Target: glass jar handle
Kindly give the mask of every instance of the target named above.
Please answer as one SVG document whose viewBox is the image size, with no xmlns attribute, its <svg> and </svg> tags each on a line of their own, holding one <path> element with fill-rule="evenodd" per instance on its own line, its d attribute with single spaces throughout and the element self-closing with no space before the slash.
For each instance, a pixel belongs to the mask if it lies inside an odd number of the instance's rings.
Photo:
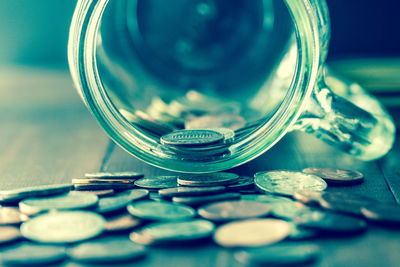
<svg viewBox="0 0 400 267">
<path fill-rule="evenodd" d="M 295 125 L 294 128 L 311 134 L 336 147 L 363 160 L 374 160 L 384 155 L 389 151 L 393 144 L 395 135 L 395 126 L 391 117 L 382 105 L 377 100 L 362 89 L 358 84 L 348 81 L 334 73 L 326 67 L 320 70 L 319 78 L 313 92 L 305 109 Z"/>
</svg>

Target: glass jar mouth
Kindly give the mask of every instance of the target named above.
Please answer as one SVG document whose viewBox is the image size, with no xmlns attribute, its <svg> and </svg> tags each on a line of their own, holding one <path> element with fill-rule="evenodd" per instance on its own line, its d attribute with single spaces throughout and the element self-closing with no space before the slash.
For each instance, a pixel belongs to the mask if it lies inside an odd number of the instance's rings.
<svg viewBox="0 0 400 267">
<path fill-rule="evenodd" d="M 156 148 L 158 144 L 144 134 L 121 115 L 110 99 L 104 87 L 97 67 L 96 56 L 97 43 L 101 42 L 98 33 L 103 13 L 110 1 L 104 0 L 97 1 L 80 1 L 74 15 L 70 30 L 69 47 L 69 57 L 70 69 L 75 85 L 83 100 L 102 127 L 112 139 L 124 149 L 138 158 L 154 166 L 174 171 L 198 173 L 224 170 L 240 165 L 253 159 L 266 151 L 282 138 L 296 121 L 312 91 L 316 80 L 319 66 L 319 48 L 318 27 L 313 8 L 308 0 L 298 1 L 289 0 L 285 1 L 294 22 L 298 52 L 297 64 L 294 77 L 291 85 L 284 99 L 273 116 L 262 124 L 259 128 L 237 143 L 231 148 L 235 151 L 230 156 L 202 162 L 196 162 L 184 160 L 171 156 L 160 154 Z"/>
</svg>

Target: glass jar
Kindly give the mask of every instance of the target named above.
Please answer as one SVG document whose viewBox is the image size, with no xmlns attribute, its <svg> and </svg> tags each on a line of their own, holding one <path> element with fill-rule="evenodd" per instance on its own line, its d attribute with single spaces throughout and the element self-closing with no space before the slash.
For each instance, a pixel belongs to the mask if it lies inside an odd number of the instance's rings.
<svg viewBox="0 0 400 267">
<path fill-rule="evenodd" d="M 69 64 L 74 83 L 82 99 L 103 128 L 114 141 L 131 154 L 152 165 L 174 171 L 198 173 L 225 170 L 242 164 L 258 156 L 273 146 L 289 131 L 300 130 L 310 133 L 347 152 L 364 160 L 373 160 L 387 153 L 393 144 L 395 128 L 392 119 L 378 101 L 366 93 L 356 84 L 339 78 L 325 67 L 330 34 L 328 11 L 324 0 L 172 0 L 79 0 L 71 24 L 69 43 Z M 164 135 L 180 129 L 205 129 L 224 132 L 226 141 L 223 146 L 207 148 L 189 148 L 183 152 L 161 142 L 160 138 Z"/>
</svg>

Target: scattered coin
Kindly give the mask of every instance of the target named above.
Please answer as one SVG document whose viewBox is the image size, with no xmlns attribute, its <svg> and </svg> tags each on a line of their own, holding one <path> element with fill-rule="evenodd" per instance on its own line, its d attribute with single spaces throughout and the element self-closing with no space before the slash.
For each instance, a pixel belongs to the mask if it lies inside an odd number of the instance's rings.
<svg viewBox="0 0 400 267">
<path fill-rule="evenodd" d="M 101 238 L 96 240 L 84 242 L 69 249 L 68 252 L 69 257 L 77 261 L 87 263 L 93 263 L 108 264 L 121 262 L 125 262 L 135 260 L 144 257 L 147 252 L 146 248 L 144 246 L 131 242 L 129 239 L 108 237 L 109 238 Z"/>
<path fill-rule="evenodd" d="M 3 265 L 10 266 L 43 266 L 47 265 L 60 263 L 67 259 L 67 256 L 65 252 L 65 248 L 62 246 L 57 246 L 43 245 L 24 242 L 8 249 L 1 253 L 1 260 Z"/>
<path fill-rule="evenodd" d="M 253 201 L 240 200 L 238 201 L 227 201 L 214 203 L 198 208 L 198 214 L 202 217 L 214 221 L 224 221 L 233 220 L 246 219 L 267 216 L 271 210 L 271 206 L 266 203 Z"/>
<path fill-rule="evenodd" d="M 213 187 L 179 187 L 163 189 L 159 190 L 158 192 L 162 197 L 169 198 L 179 196 L 199 196 L 212 195 L 221 193 L 225 192 L 226 188 L 223 186 L 217 186 Z"/>
<path fill-rule="evenodd" d="M 4 191 L 0 191 L 0 202 L 16 202 L 25 198 L 32 197 L 37 197 L 53 195 L 65 193 L 73 189 L 73 185 L 69 184 L 56 184 L 54 185 L 47 185 L 27 187 Z"/>
<path fill-rule="evenodd" d="M 98 197 L 92 194 L 74 191 L 72 191 L 66 194 L 54 196 L 43 198 L 31 198 L 25 199 L 19 202 L 19 209 L 24 213 L 30 215 L 34 215 L 40 212 L 46 211 L 54 209 L 59 210 L 63 210 L 84 209 L 91 208 L 97 206 L 98 201 Z"/>
<path fill-rule="evenodd" d="M 282 220 L 270 219 L 252 219 L 250 220 L 234 221 L 221 226 L 214 231 L 214 241 L 218 244 L 225 247 L 254 247 L 268 245 L 281 241 L 290 234 L 290 225 L 286 222 Z"/>
<path fill-rule="evenodd" d="M 236 183 L 228 185 L 226 186 L 227 190 L 235 191 L 240 190 L 252 188 L 254 187 L 254 178 L 247 176 L 240 176 Z"/>
<path fill-rule="evenodd" d="M 102 190 L 117 189 L 124 190 L 131 189 L 135 187 L 134 183 L 123 183 L 125 184 L 117 183 L 91 183 L 81 184 L 75 183 L 74 186 L 75 190 L 83 191 L 92 190 Z"/>
<path fill-rule="evenodd" d="M 232 173 L 222 172 L 218 172 L 216 173 L 199 174 L 191 175 L 183 175 L 179 177 L 177 181 L 180 185 L 197 187 L 198 186 L 214 186 L 227 185 L 232 184 L 238 181 L 239 177 L 239 175 Z"/>
<path fill-rule="evenodd" d="M 176 187 L 178 186 L 177 181 L 177 176 L 158 176 L 156 177 L 142 178 L 136 181 L 135 180 L 135 185 L 142 188 L 149 189 L 160 189 Z"/>
<path fill-rule="evenodd" d="M 384 203 L 386 204 L 380 203 L 376 203 L 372 204 L 369 204 L 364 207 L 361 208 L 361 211 L 362 215 L 368 219 L 373 221 L 380 222 L 387 224 L 396 225 L 396 226 L 400 225 L 400 205 L 394 204 Z"/>
<path fill-rule="evenodd" d="M 269 193 L 276 194 L 287 195 L 292 196 L 295 191 L 303 190 L 322 191 L 326 189 L 327 185 L 325 181 L 319 177 L 315 175 L 292 171 L 269 171 L 265 172 L 259 172 L 255 174 L 255 184 L 259 190 Z"/>
<path fill-rule="evenodd" d="M 116 184 L 118 185 L 133 184 L 135 180 L 123 179 L 107 179 L 103 178 L 99 179 L 100 178 L 75 178 L 77 179 L 72 179 L 71 181 L 74 185 L 77 184 L 110 184 L 114 185 Z"/>
<path fill-rule="evenodd" d="M 255 248 L 239 251 L 234 254 L 235 259 L 239 262 L 245 265 L 260 266 L 301 266 L 312 263 L 316 261 L 320 254 L 320 250 L 317 246 L 304 244 L 299 245 L 295 244 L 278 244 L 270 246 L 259 248 Z"/>
<path fill-rule="evenodd" d="M 282 218 L 286 220 L 292 220 L 294 219 L 301 214 L 310 211 L 310 209 L 302 204 L 298 202 L 278 202 L 274 203 L 271 203 L 272 209 L 272 214 L 277 217 Z"/>
<path fill-rule="evenodd" d="M 110 232 L 121 232 L 133 229 L 141 224 L 141 220 L 132 217 L 132 216 L 128 214 L 124 214 L 116 217 L 108 218 L 105 227 L 106 230 Z"/>
<path fill-rule="evenodd" d="M 174 220 L 183 220 L 193 218 L 196 214 L 195 210 L 187 206 L 179 204 L 175 204 L 167 202 L 143 201 L 139 201 L 141 202 L 132 203 L 128 205 L 127 209 L 130 214 L 136 217 L 148 220 L 167 220 L 165 221 Z"/>
<path fill-rule="evenodd" d="M 266 195 L 267 194 L 245 194 L 247 195 L 242 195 L 241 198 L 243 200 L 255 201 L 268 203 L 285 202 L 293 202 L 292 200 L 286 197 L 278 196 L 270 194 Z"/>
<path fill-rule="evenodd" d="M 296 191 L 293 195 L 294 199 L 306 204 L 319 204 L 322 194 L 326 193 L 325 192 L 317 191 L 305 190 L 301 190 L 300 191 Z"/>
<path fill-rule="evenodd" d="M 193 206 L 197 206 L 205 204 L 212 202 L 214 202 L 226 200 L 240 199 L 240 194 L 238 193 L 222 193 L 224 194 L 219 194 L 206 196 L 202 196 L 184 197 L 173 197 L 172 200 L 174 203 L 178 203 Z"/>
<path fill-rule="evenodd" d="M 210 145 L 222 142 L 224 139 L 224 135 L 216 131 L 206 130 L 179 130 L 163 135 L 160 140 L 162 144 L 166 145 L 175 146 L 199 146 Z"/>
<path fill-rule="evenodd" d="M 340 234 L 358 233 L 366 230 L 367 225 L 365 221 L 361 219 L 356 217 L 339 214 L 329 213 L 316 211 L 299 214 L 293 221 L 300 227 L 310 229 L 327 232 L 329 233 Z"/>
<path fill-rule="evenodd" d="M 84 192 L 94 194 L 98 196 L 99 197 L 103 197 L 115 195 L 113 194 L 115 193 L 113 189 L 107 189 L 105 190 L 80 190 L 80 192 Z"/>
<path fill-rule="evenodd" d="M 13 226 L 0 226 L 0 244 L 3 244 L 7 243 L 12 242 L 21 238 L 21 235 L 19 229 Z"/>
<path fill-rule="evenodd" d="M 323 195 L 322 193 L 319 203 L 323 208 L 334 211 L 341 212 L 358 215 L 361 215 L 361 208 L 377 201 L 373 199 L 365 196 L 360 195 L 341 192 L 332 193 L 330 192 L 325 192 Z"/>
<path fill-rule="evenodd" d="M 113 213 L 117 211 L 125 210 L 128 204 L 135 200 L 143 199 L 143 198 L 147 197 L 149 193 L 147 190 L 143 189 L 134 189 L 128 191 L 122 192 L 114 196 L 101 198 L 98 203 L 98 208 L 97 206 L 96 212 L 100 213 L 104 215 Z"/>
<path fill-rule="evenodd" d="M 53 212 L 40 215 L 25 222 L 20 226 L 21 234 L 26 238 L 34 241 L 46 243 L 68 243 L 79 242 L 96 236 L 102 233 L 105 225 L 105 221 L 103 217 L 95 213 L 86 211 L 64 211 L 60 212 Z"/>
<path fill-rule="evenodd" d="M 214 224 L 205 220 L 197 219 L 188 221 L 176 222 L 152 223 L 137 231 L 131 233 L 130 238 L 133 242 L 146 245 L 151 244 L 159 244 L 182 243 L 203 239 L 210 236 L 214 230 L 215 227 Z"/>
<path fill-rule="evenodd" d="M 86 172 L 85 177 L 90 178 L 109 179 L 138 179 L 144 177 L 144 175 L 143 173 L 131 172 L 95 172 L 93 173 L 87 173 Z"/>
<path fill-rule="evenodd" d="M 19 224 L 29 219 L 30 218 L 26 215 L 21 213 L 17 208 L 11 207 L 0 207 L 0 225 L 8 225 Z"/>
<path fill-rule="evenodd" d="M 364 178 L 363 174 L 357 171 L 351 170 L 347 170 L 331 168 L 307 168 L 302 170 L 303 172 L 316 175 L 320 177 L 325 180 L 328 184 L 337 185 L 350 185 L 359 184 L 363 182 Z"/>
</svg>

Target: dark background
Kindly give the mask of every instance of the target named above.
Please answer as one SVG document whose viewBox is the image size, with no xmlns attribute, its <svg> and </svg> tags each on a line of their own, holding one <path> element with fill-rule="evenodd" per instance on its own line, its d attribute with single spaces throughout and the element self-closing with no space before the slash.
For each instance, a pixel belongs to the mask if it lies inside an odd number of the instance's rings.
<svg viewBox="0 0 400 267">
<path fill-rule="evenodd" d="M 17 64 L 25 64 L 38 66 L 46 65 L 67 67 L 66 51 L 69 25 L 76 2 L 72 0 L 63 0 L 59 1 L 49 0 L 0 0 L 0 65 Z M 332 35 L 329 59 L 348 57 L 381 56 L 400 56 L 400 0 L 383 0 L 379 1 L 365 0 L 327 0 L 330 9 L 332 25 Z"/>
</svg>

